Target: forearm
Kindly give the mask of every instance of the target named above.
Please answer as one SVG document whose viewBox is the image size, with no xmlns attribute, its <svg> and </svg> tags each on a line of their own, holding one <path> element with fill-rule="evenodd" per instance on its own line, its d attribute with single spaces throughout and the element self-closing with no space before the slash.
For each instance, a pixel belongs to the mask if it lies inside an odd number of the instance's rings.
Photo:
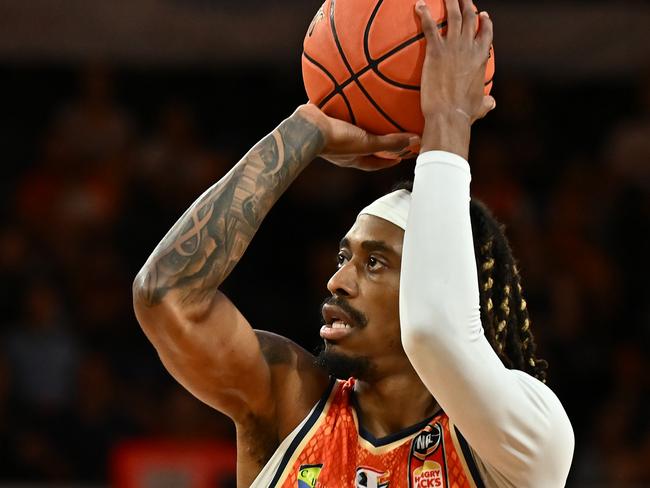
<svg viewBox="0 0 650 488">
<path fill-rule="evenodd" d="M 478 283 L 469 213 L 469 166 L 460 158 L 448 153 L 429 153 L 420 154 L 416 168 L 412 199 L 404 241 L 400 288 L 400 315 L 404 347 L 412 363 L 425 384 L 450 417 L 464 430 L 467 416 L 476 416 L 470 420 L 488 429 L 493 426 L 484 420 L 491 417 L 498 402 L 493 398 L 492 381 L 481 384 L 485 370 L 500 376 L 505 370 L 485 339 L 480 319 Z M 477 408 L 467 409 L 467 404 L 474 404 Z M 474 400 L 463 404 L 470 396 Z M 461 420 L 455 415 L 461 411 Z"/>
<path fill-rule="evenodd" d="M 220 285 L 239 261 L 267 213 L 296 177 L 322 151 L 324 139 L 320 129 L 297 111 L 257 144 L 219 181 L 207 190 L 180 218 L 155 249 L 138 275 L 134 284 L 136 299 L 150 306 L 157 304 L 172 290 L 176 290 L 182 302 L 196 304 L 209 302 Z"/>
<path fill-rule="evenodd" d="M 400 315 L 404 348 L 420 378 L 481 458 L 514 486 L 558 486 L 565 475 L 573 440 L 570 426 L 559 400 L 545 385 L 525 373 L 506 369 L 484 336 L 480 318 L 478 282 L 469 209 L 470 166 L 462 159 L 449 153 L 428 153 L 420 156 L 417 164 L 412 199 L 404 242 L 400 291 Z"/>
</svg>

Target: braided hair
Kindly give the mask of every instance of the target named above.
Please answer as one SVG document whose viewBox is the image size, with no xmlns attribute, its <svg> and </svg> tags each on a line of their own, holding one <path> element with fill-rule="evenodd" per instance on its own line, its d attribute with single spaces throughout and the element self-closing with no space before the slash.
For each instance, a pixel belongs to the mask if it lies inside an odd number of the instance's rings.
<svg viewBox="0 0 650 488">
<path fill-rule="evenodd" d="M 481 202 L 473 198 L 470 202 L 470 215 L 479 282 L 481 320 L 486 338 L 505 366 L 511 369 L 521 370 L 542 381 L 546 381 L 547 362 L 535 356 L 536 345 L 533 337 L 527 304 L 522 291 L 521 276 L 504 231 L 504 226 L 498 222 L 487 207 Z M 404 189 L 412 192 L 413 181 L 405 181 L 395 186 L 393 190 Z"/>
</svg>

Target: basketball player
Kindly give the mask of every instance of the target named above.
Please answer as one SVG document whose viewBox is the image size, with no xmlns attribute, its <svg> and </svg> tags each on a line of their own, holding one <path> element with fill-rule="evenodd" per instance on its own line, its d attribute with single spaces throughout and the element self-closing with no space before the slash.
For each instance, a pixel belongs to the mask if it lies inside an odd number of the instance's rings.
<svg viewBox="0 0 650 488">
<path fill-rule="evenodd" d="M 483 96 L 483 77 L 493 29 L 487 13 L 480 13 L 478 34 L 470 0 L 446 0 L 448 23 L 446 36 L 440 35 L 423 1 L 416 5 L 427 43 L 420 100 L 426 123 L 421 142 L 406 134 L 372 136 L 349 124 L 326 117 L 314 105 L 301 106 L 192 205 L 159 244 L 133 283 L 137 318 L 171 374 L 195 396 L 233 419 L 237 428 L 239 487 L 563 487 L 571 463 L 574 441 L 571 425 L 558 399 L 543 382 L 545 363 L 536 357 L 519 275 L 500 227 L 480 204 L 469 202 L 470 169 L 467 160 L 471 124 L 494 107 L 494 99 Z M 322 309 L 324 350 L 317 359 L 286 338 L 255 329 L 218 288 L 242 256 L 267 212 L 301 171 L 317 156 L 324 156 L 336 164 L 370 170 L 397 163 L 367 156 L 382 151 L 398 153 L 413 144 L 421 144 L 412 191 L 404 189 L 388 194 L 363 209 L 339 245 L 338 268 L 327 285 L 331 295 Z M 304 327 L 287 307 L 285 319 Z"/>
</svg>

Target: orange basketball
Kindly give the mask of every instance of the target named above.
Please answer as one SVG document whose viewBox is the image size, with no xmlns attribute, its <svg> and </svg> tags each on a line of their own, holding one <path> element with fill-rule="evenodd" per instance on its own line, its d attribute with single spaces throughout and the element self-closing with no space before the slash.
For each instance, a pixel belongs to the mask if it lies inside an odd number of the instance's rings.
<svg viewBox="0 0 650 488">
<path fill-rule="evenodd" d="M 328 115 L 351 122 L 373 133 L 410 132 L 422 134 L 424 121 L 420 108 L 420 79 L 425 50 L 425 42 L 414 7 L 416 0 L 326 0 L 310 24 L 303 45 L 302 68 L 304 84 L 310 101 L 318 106 Z M 444 0 L 426 0 L 432 15 L 440 29 L 446 26 Z M 494 54 L 491 46 L 485 78 L 485 94 L 490 92 L 494 71 Z"/>
</svg>

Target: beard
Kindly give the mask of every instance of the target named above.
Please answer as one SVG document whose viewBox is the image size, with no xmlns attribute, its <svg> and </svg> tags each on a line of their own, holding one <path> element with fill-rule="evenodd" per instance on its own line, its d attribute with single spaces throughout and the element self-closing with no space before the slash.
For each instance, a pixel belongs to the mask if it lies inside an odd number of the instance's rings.
<svg viewBox="0 0 650 488">
<path fill-rule="evenodd" d="M 338 379 L 346 380 L 352 377 L 366 381 L 371 381 L 374 376 L 374 365 L 367 356 L 353 356 L 332 351 L 328 344 L 321 347 L 315 360 L 316 365 L 325 369 L 329 375 L 333 376 Z"/>
<path fill-rule="evenodd" d="M 325 369 L 330 375 L 342 380 L 346 380 L 351 377 L 367 381 L 371 380 L 374 376 L 374 365 L 367 356 L 354 356 L 332 351 L 332 347 L 326 340 L 325 344 L 319 347 L 315 361 L 316 365 Z M 327 304 L 336 305 L 346 312 L 350 319 L 350 324 L 354 327 L 360 329 L 366 327 L 368 323 L 368 319 L 364 313 L 351 306 L 343 297 L 331 296 L 324 300 L 321 306 L 321 325 L 325 325 L 322 314 L 322 308 Z"/>
</svg>

